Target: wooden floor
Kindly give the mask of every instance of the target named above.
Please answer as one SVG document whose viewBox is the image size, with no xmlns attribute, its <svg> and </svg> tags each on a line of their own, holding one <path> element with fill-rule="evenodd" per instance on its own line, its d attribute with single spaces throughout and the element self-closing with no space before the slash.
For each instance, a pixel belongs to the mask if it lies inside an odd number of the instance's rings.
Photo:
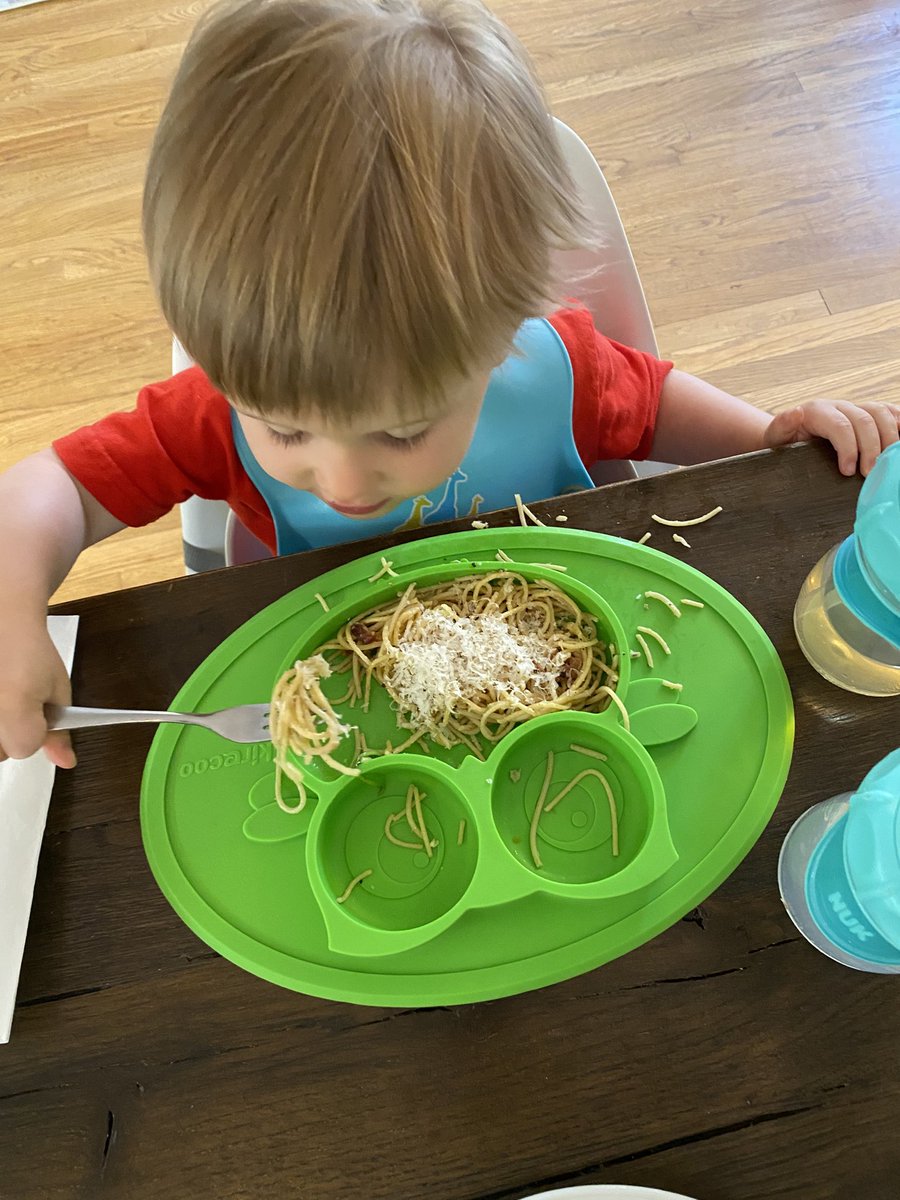
<svg viewBox="0 0 900 1200">
<path fill-rule="evenodd" d="M 770 409 L 823 394 L 852 399 L 900 398 L 900 7 L 881 0 L 585 0 L 499 0 L 495 5 L 533 52 L 557 114 L 581 133 L 599 158 L 616 196 L 646 289 L 663 353 L 685 368 Z M 168 371 L 169 341 L 146 280 L 138 227 L 142 171 L 151 133 L 182 45 L 204 3 L 143 0 L 53 0 L 0 15 L 0 468 L 46 444 L 53 436 L 132 402 L 136 388 Z M 182 571 L 177 520 L 174 515 L 148 530 L 127 532 L 84 555 L 60 596 L 83 595 L 168 577 Z"/>
</svg>

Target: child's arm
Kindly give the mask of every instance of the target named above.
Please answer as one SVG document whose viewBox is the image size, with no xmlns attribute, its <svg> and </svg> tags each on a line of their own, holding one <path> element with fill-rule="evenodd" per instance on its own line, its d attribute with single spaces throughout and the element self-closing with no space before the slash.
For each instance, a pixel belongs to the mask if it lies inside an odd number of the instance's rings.
<svg viewBox="0 0 900 1200">
<path fill-rule="evenodd" d="M 0 475 L 0 759 L 27 757 L 43 745 L 48 757 L 59 766 L 74 766 L 75 759 L 67 733 L 48 734 L 43 711 L 44 703 L 67 704 L 70 697 L 69 679 L 46 629 L 47 603 L 84 548 L 124 527 L 75 481 L 52 450 L 47 449 L 29 457 Z"/>
<path fill-rule="evenodd" d="M 874 403 L 854 404 L 821 400 L 810 402 L 772 416 L 693 376 L 673 369 L 663 381 L 652 452 L 656 460 L 687 465 L 821 437 L 831 442 L 837 452 L 840 470 L 850 476 L 859 468 L 865 476 L 882 449 L 898 440 L 900 406 Z"/>
</svg>

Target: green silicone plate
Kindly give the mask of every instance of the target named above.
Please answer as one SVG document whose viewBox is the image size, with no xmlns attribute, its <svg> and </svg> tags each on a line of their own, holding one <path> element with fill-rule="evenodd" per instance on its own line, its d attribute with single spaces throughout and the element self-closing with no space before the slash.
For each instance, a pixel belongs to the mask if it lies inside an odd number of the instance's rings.
<svg viewBox="0 0 900 1200">
<path fill-rule="evenodd" d="M 679 561 L 635 543 L 574 530 L 517 528 L 446 535 L 393 548 L 389 557 L 397 576 L 369 582 L 381 567 L 380 555 L 361 558 L 291 593 L 255 616 L 211 654 L 173 700 L 173 708 L 204 710 L 264 700 L 283 666 L 312 652 L 350 616 L 391 597 L 414 579 L 423 586 L 448 577 L 499 568 L 494 555 L 501 549 L 530 577 L 552 579 L 595 616 L 602 638 L 615 643 L 623 659 L 617 692 L 629 714 L 628 729 L 615 705 L 600 714 L 560 713 L 526 722 L 477 759 L 462 748 L 386 755 L 366 763 L 358 777 L 347 777 L 315 763 L 305 769 L 311 797 L 302 815 L 287 815 L 274 802 L 271 746 L 234 746 L 197 727 L 163 726 L 154 740 L 144 775 L 141 810 L 145 848 L 154 874 L 173 907 L 200 937 L 235 963 L 283 986 L 349 1002 L 401 1006 L 473 1002 L 522 992 L 590 970 L 648 940 L 706 897 L 745 855 L 767 823 L 786 779 L 793 741 L 793 714 L 787 681 L 775 650 L 751 615 L 717 584 Z M 383 836 L 387 816 L 403 808 L 409 782 L 419 785 L 428 828 L 437 843 L 431 856 L 394 845 Z M 404 740 L 383 691 L 376 689 L 370 711 L 342 710 L 374 746 Z M 551 749 L 554 792 L 575 784 L 538 825 L 542 868 L 536 870 L 529 848 L 529 827 Z M 630 655 L 639 625 L 657 631 L 670 651 L 645 634 L 655 665 Z M 342 904 L 337 899 L 352 877 L 371 871 Z M 668 595 L 681 610 L 677 616 L 648 590 Z M 343 676 L 328 682 L 333 698 L 346 688 Z M 604 755 L 601 762 L 572 746 Z M 327 597 L 327 615 L 314 593 Z"/>
</svg>

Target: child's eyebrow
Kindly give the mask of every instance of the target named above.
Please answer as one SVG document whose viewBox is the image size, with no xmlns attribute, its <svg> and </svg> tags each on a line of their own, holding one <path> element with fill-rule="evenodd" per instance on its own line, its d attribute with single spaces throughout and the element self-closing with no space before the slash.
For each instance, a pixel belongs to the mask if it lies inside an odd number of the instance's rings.
<svg viewBox="0 0 900 1200">
<path fill-rule="evenodd" d="M 403 436 L 413 431 L 423 430 L 436 422 L 444 415 L 446 410 L 442 410 L 420 416 L 416 419 L 398 422 L 397 424 L 385 425 L 375 429 L 365 431 L 363 437 L 384 432 Z M 309 432 L 301 427 L 284 425 L 262 414 L 241 409 L 235 404 L 230 402 L 233 409 L 238 413 L 249 418 L 260 421 L 279 432 L 283 432 L 288 435 Z"/>
<path fill-rule="evenodd" d="M 384 430 L 372 431 L 375 432 L 384 432 L 402 435 L 415 431 L 424 429 L 435 423 L 441 414 L 436 414 L 425 416 L 413 421 L 408 421 L 386 426 Z"/>
</svg>

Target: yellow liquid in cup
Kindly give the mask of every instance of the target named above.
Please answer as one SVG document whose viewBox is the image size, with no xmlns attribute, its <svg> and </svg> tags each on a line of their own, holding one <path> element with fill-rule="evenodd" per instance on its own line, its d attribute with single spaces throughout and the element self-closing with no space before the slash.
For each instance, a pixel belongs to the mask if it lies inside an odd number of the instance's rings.
<svg viewBox="0 0 900 1200">
<path fill-rule="evenodd" d="M 805 581 L 795 605 L 794 624 L 797 640 L 804 654 L 814 668 L 828 681 L 846 690 L 869 696 L 885 696 L 900 695 L 900 649 L 867 627 L 846 608 L 835 586 L 832 569 L 837 550 L 835 546 L 815 567 Z"/>
</svg>

